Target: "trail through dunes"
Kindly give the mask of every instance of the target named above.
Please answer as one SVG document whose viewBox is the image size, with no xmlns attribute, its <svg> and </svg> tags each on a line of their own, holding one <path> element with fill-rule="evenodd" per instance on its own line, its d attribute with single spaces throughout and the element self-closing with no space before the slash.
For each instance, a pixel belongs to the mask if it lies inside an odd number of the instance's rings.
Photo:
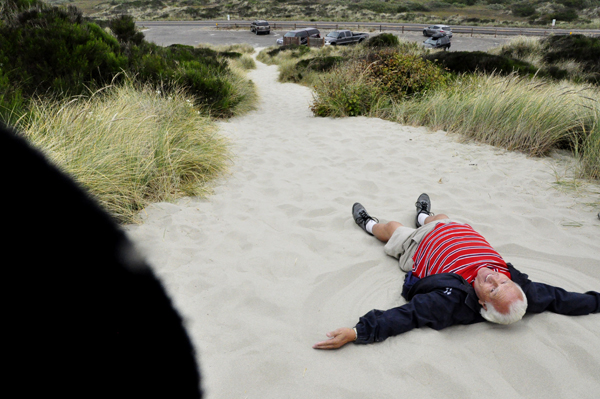
<svg viewBox="0 0 600 399">
<path fill-rule="evenodd" d="M 560 159 L 534 159 L 485 145 L 460 143 L 455 136 L 363 117 L 338 119 L 314 117 L 310 111 L 311 91 L 304 86 L 277 83 L 277 67 L 259 63 L 250 76 L 262 97 L 257 111 L 220 124 L 221 132 L 232 139 L 235 156 L 231 172 L 217 184 L 214 195 L 206 199 L 191 198 L 149 206 L 140 225 L 125 226 L 127 231 L 154 267 L 184 317 L 198 352 L 206 398 L 380 398 L 403 397 L 434 398 L 594 398 L 600 391 L 600 315 L 569 317 L 548 313 L 530 316 L 510 327 L 483 323 L 437 331 L 424 327 L 373 345 L 349 345 L 338 351 L 317 351 L 310 347 L 336 327 L 353 327 L 361 316 L 372 309 L 386 309 L 404 304 L 400 294 L 404 276 L 396 261 L 384 254 L 382 244 L 362 231 L 351 218 L 351 205 L 358 201 L 383 221 L 396 220 L 413 227 L 416 198 L 424 191 L 430 194 L 434 210 L 470 224 L 485 236 L 501 255 L 532 279 L 577 291 L 600 290 L 600 222 L 597 218 L 598 209 L 586 204 L 598 201 L 599 186 L 583 193 L 555 189 L 556 174 L 561 174 L 567 162 Z"/>
</svg>

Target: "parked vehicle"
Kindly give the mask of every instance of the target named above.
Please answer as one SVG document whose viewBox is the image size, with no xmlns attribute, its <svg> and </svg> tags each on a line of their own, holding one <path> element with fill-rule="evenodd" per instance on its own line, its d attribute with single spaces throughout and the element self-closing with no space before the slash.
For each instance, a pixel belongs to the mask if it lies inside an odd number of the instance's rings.
<svg viewBox="0 0 600 399">
<path fill-rule="evenodd" d="M 263 33 L 270 34 L 270 26 L 268 22 L 264 20 L 256 20 L 252 22 L 250 27 L 250 31 L 253 32 L 258 35 L 259 33 Z"/>
<path fill-rule="evenodd" d="M 349 30 L 338 30 L 328 33 L 325 37 L 325 45 L 343 45 L 350 44 L 359 43 L 367 39 L 369 35 L 365 33 L 354 33 Z"/>
<path fill-rule="evenodd" d="M 300 37 L 300 45 L 308 45 L 308 38 L 311 37 L 320 38 L 320 31 L 315 28 L 302 28 L 291 31 L 287 32 L 282 38 L 277 39 L 276 43 L 279 45 L 283 45 L 283 37 Z"/>
<path fill-rule="evenodd" d="M 444 25 L 435 25 L 427 27 L 423 31 L 423 35 L 426 36 L 431 36 L 437 33 L 445 33 L 448 37 L 452 38 L 452 32 L 450 26 Z"/>
<path fill-rule="evenodd" d="M 441 47 L 445 51 L 451 47 L 450 37 L 444 33 L 436 33 L 422 43 L 422 46 L 426 48 L 440 49 Z"/>
</svg>

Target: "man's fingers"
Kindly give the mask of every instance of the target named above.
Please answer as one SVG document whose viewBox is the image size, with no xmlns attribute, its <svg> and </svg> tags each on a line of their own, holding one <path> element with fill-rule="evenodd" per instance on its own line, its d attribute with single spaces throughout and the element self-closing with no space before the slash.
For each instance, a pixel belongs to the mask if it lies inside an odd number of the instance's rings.
<svg viewBox="0 0 600 399">
<path fill-rule="evenodd" d="M 342 344 L 339 340 L 331 339 L 332 340 L 323 341 L 318 343 L 313 346 L 313 348 L 318 349 L 336 349 L 343 345 Z"/>
<path fill-rule="evenodd" d="M 330 339 L 323 341 L 319 342 L 312 347 L 315 349 L 336 349 L 344 345 L 349 341 L 345 339 L 344 328 L 340 328 L 326 334 Z"/>
</svg>

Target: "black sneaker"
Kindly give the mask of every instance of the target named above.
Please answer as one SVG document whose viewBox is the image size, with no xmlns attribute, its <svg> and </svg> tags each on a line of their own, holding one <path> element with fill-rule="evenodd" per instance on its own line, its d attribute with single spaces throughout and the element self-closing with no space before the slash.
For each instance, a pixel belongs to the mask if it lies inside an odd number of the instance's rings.
<svg viewBox="0 0 600 399">
<path fill-rule="evenodd" d="M 352 212 L 355 222 L 366 232 L 371 235 L 374 235 L 366 230 L 366 225 L 369 220 L 372 220 L 379 224 L 379 219 L 370 216 L 367 212 L 365 208 L 359 203 L 355 203 L 352 208 Z"/>
<path fill-rule="evenodd" d="M 417 228 L 421 227 L 421 225 L 418 220 L 418 218 L 420 214 L 424 213 L 428 215 L 434 215 L 431 211 L 431 204 L 429 196 L 425 193 L 424 193 L 419 196 L 417 201 L 415 205 L 416 205 L 416 226 Z"/>
</svg>

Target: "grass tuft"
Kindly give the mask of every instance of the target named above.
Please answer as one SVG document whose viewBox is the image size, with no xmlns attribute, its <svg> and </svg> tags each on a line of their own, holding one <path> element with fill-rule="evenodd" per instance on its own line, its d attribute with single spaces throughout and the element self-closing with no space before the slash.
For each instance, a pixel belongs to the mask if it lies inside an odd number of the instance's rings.
<svg viewBox="0 0 600 399">
<path fill-rule="evenodd" d="M 68 101 L 33 101 L 34 117 L 27 123 L 19 127 L 25 137 L 45 154 L 60 168 L 75 179 L 80 184 L 117 220 L 125 223 L 134 221 L 136 213 L 152 202 L 173 200 L 181 196 L 194 195 L 205 195 L 210 192 L 209 182 L 227 170 L 229 156 L 227 140 L 217 134 L 214 123 L 202 115 L 193 105 L 193 99 L 180 90 L 171 92 L 167 95 L 149 87 L 137 87 L 130 82 L 114 87 L 108 87 L 88 97 L 79 96 Z"/>
</svg>

